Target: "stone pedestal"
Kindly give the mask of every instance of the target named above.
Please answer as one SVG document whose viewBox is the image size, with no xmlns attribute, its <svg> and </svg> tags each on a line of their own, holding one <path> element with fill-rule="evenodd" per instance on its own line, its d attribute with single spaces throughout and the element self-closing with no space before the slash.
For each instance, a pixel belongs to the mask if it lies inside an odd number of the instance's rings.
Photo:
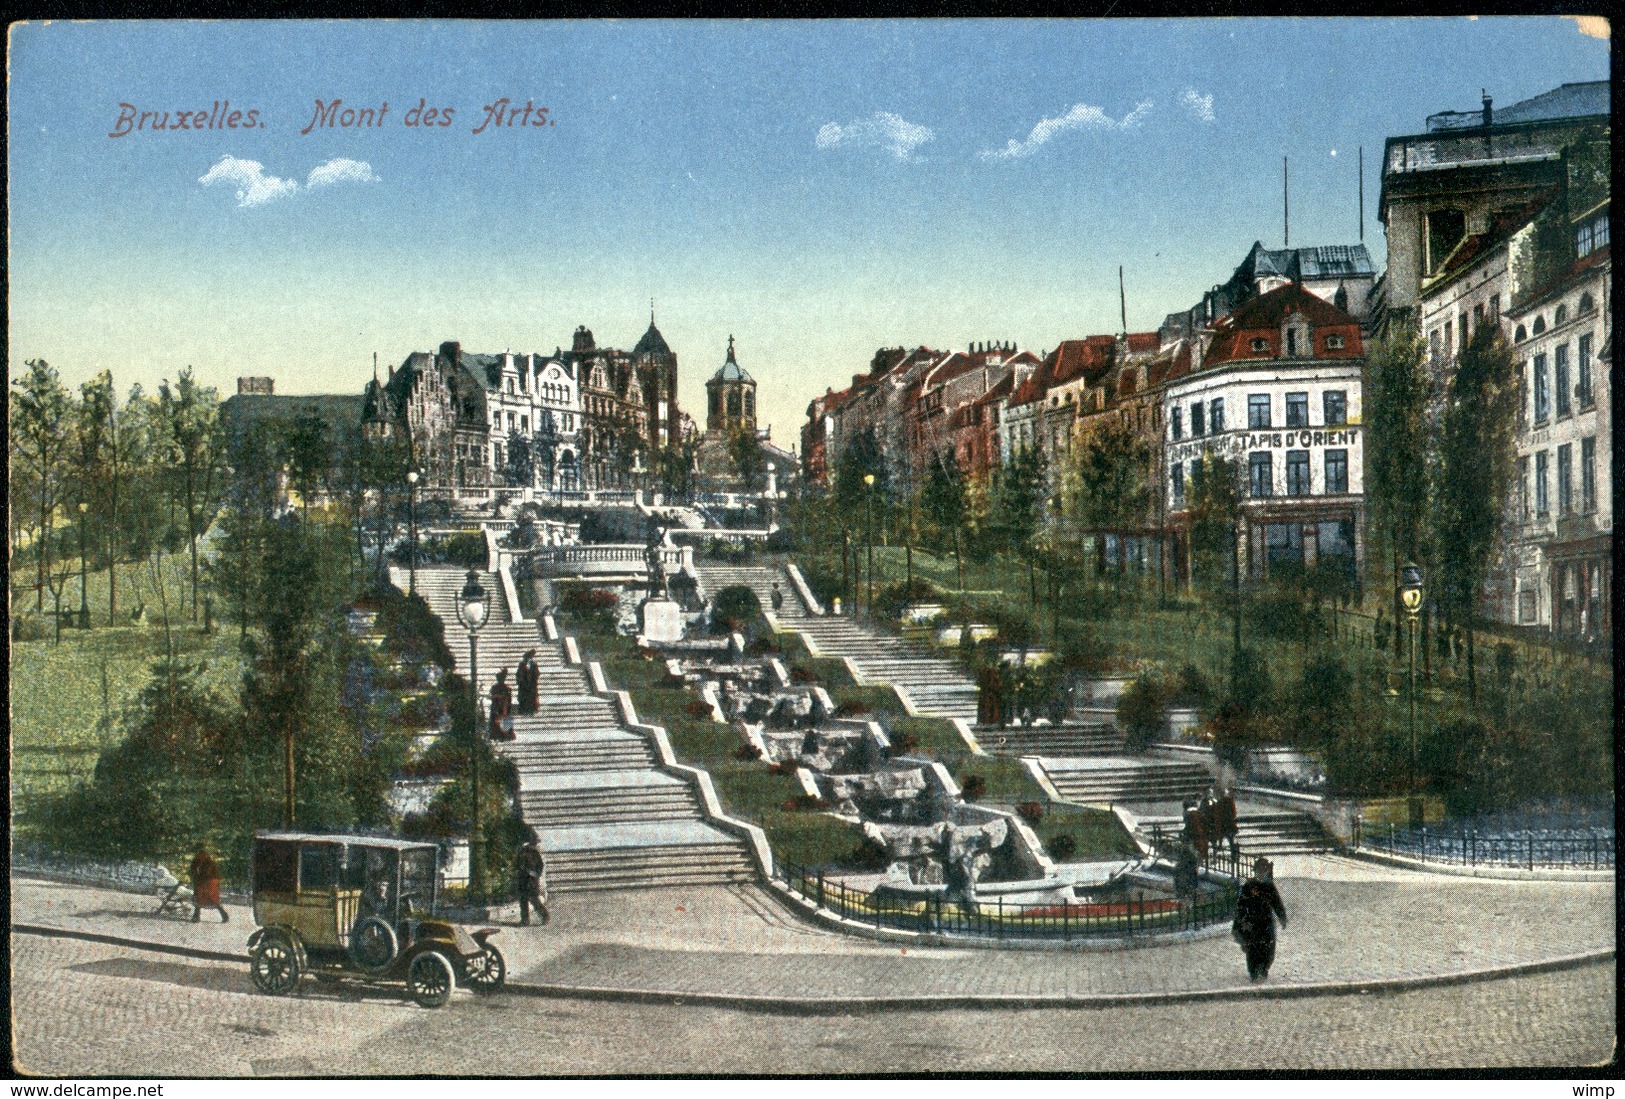
<svg viewBox="0 0 1625 1099">
<path fill-rule="evenodd" d="M 680 641 L 684 638 L 684 625 L 681 607 L 675 600 L 663 597 L 650 597 L 641 604 L 641 635 L 650 642 L 670 643 Z"/>
</svg>

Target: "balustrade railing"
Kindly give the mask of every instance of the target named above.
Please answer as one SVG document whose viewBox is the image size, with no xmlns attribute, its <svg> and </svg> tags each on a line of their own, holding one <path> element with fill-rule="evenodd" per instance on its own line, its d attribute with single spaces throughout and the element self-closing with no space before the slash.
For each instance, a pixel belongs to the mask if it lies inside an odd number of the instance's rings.
<svg viewBox="0 0 1625 1099">
<path fill-rule="evenodd" d="M 537 564 L 627 563 L 646 564 L 648 552 L 646 547 L 634 545 L 578 545 L 573 546 L 541 547 L 528 552 Z M 681 549 L 661 547 L 657 552 L 662 566 L 681 566 L 683 557 Z"/>
<path fill-rule="evenodd" d="M 1139 892 L 1108 900 L 1073 900 L 1025 905 L 1006 902 L 1002 897 L 980 898 L 973 895 L 937 893 L 916 897 L 858 890 L 818 872 L 776 859 L 774 877 L 798 895 L 845 920 L 882 929 L 996 939 L 1041 939 L 1066 941 L 1091 938 L 1120 938 L 1194 930 L 1233 918 L 1237 892 L 1233 882 L 1185 899 Z"/>
</svg>

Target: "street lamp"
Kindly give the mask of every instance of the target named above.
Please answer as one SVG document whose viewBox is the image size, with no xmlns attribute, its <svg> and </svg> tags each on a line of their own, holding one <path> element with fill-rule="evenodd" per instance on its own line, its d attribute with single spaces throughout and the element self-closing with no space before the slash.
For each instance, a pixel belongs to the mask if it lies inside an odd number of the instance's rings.
<svg viewBox="0 0 1625 1099">
<path fill-rule="evenodd" d="M 77 526 L 81 553 L 81 608 L 79 614 L 79 625 L 81 629 L 89 629 L 89 622 L 86 583 L 87 572 L 86 561 L 85 527 L 87 516 L 88 502 L 81 500 L 77 506 L 79 517 Z"/>
<path fill-rule="evenodd" d="M 871 617 L 873 613 L 873 528 L 872 517 L 873 489 L 876 477 L 872 472 L 864 475 L 864 482 L 867 486 L 866 499 L 866 529 L 867 551 L 867 596 L 866 601 Z"/>
<path fill-rule="evenodd" d="M 483 858 L 480 821 L 480 754 L 483 747 L 483 724 L 478 683 L 477 634 L 486 622 L 489 606 L 489 594 L 479 582 L 476 571 L 470 569 L 459 597 L 457 613 L 460 622 L 468 632 L 470 656 L 470 687 L 473 705 L 473 722 L 470 763 L 473 810 L 471 817 L 469 848 L 469 888 L 471 896 L 483 900 Z"/>
<path fill-rule="evenodd" d="M 415 514 L 415 494 L 416 486 L 420 478 L 419 472 L 415 469 L 408 472 L 407 477 L 409 488 L 409 516 L 410 538 L 409 583 L 409 596 L 416 596 L 415 579 L 417 548 L 417 530 Z"/>
<path fill-rule="evenodd" d="M 1409 799 L 1409 814 L 1412 826 L 1418 825 L 1423 810 L 1417 792 L 1416 657 L 1418 620 L 1423 598 L 1423 576 L 1421 568 L 1413 563 L 1408 563 L 1401 569 L 1400 590 L 1402 603 L 1407 615 L 1409 639 L 1409 719 L 1411 746 L 1408 788 Z"/>
</svg>

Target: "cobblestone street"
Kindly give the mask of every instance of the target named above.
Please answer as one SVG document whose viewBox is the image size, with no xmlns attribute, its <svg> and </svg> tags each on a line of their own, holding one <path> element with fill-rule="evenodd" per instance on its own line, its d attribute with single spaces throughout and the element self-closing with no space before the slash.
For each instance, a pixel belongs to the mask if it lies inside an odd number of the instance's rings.
<svg viewBox="0 0 1625 1099">
<path fill-rule="evenodd" d="M 86 942 L 19 935 L 12 937 L 16 1058 L 24 1071 L 57 1075 L 224 1075 L 742 1073 L 1045 1071 L 1076 1072 L 1160 1072 L 1262 1069 L 1411 1069 L 1583 1065 L 1604 1061 L 1614 1045 L 1614 966 L 1611 962 L 1555 973 L 1394 994 L 1097 1009 L 911 1011 L 809 1016 L 694 1007 L 458 994 L 446 1008 L 432 1013 L 403 1002 L 392 992 L 313 988 L 299 999 L 281 999 L 255 994 L 242 965 L 181 959 Z"/>
</svg>

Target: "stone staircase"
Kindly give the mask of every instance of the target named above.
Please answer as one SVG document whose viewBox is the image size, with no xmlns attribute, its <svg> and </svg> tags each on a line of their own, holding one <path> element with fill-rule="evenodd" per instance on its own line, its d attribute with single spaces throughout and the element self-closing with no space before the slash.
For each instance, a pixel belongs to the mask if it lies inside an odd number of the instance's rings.
<svg viewBox="0 0 1625 1099">
<path fill-rule="evenodd" d="M 624 726 L 617 705 L 594 694 L 586 666 L 567 663 L 562 643 L 546 641 L 536 622 L 511 620 L 497 574 L 481 571 L 479 581 L 491 594 L 489 620 L 478 636 L 479 690 L 483 705 L 498 670 L 506 668 L 517 706 L 516 668 L 525 651 L 534 650 L 540 673 L 538 714 L 515 716 L 515 740 L 493 745 L 517 767 L 522 818 L 537 831 L 548 868 L 549 889 L 557 892 L 754 881 L 758 871 L 743 840 L 708 824 L 697 790 L 684 780 L 660 770 L 653 743 Z M 446 625 L 446 636 L 461 675 L 468 676 L 468 638 L 456 617 L 456 600 L 466 578 L 466 570 L 419 568 L 416 589 Z M 395 569 L 393 579 L 403 590 L 408 584 L 407 573 Z"/>
<path fill-rule="evenodd" d="M 1103 756 L 1088 758 L 1038 758 L 1039 765 L 1064 799 L 1091 804 L 1148 803 L 1182 802 L 1186 797 L 1200 797 L 1213 783 L 1213 777 L 1205 767 L 1197 763 L 1151 760 L 1135 757 Z"/>
<path fill-rule="evenodd" d="M 894 685 L 908 698 L 914 711 L 924 716 L 976 720 L 978 690 L 956 661 L 937 655 L 927 648 L 890 633 L 845 618 L 811 616 L 782 568 L 759 565 L 738 566 L 701 563 L 696 565 L 703 590 L 709 595 L 725 586 L 740 584 L 750 587 L 768 609 L 772 585 L 776 581 L 784 598 L 777 617 L 783 627 L 802 634 L 817 655 L 850 658 L 864 682 Z"/>
<path fill-rule="evenodd" d="M 1319 853 L 1334 849 L 1336 844 L 1315 819 L 1305 813 L 1248 806 L 1243 803 L 1238 814 L 1237 844 L 1245 857 Z M 1182 827 L 1182 818 L 1174 815 L 1140 816 L 1139 824 L 1147 833 L 1159 828 L 1166 834 L 1178 833 Z"/>
<path fill-rule="evenodd" d="M 989 754 L 1003 756 L 1026 756 L 1033 755 L 1060 758 L 1080 758 L 1100 756 L 1123 756 L 1125 749 L 1125 737 L 1114 725 L 1102 723 L 1009 727 L 979 726 L 972 729 L 978 743 Z"/>
</svg>

